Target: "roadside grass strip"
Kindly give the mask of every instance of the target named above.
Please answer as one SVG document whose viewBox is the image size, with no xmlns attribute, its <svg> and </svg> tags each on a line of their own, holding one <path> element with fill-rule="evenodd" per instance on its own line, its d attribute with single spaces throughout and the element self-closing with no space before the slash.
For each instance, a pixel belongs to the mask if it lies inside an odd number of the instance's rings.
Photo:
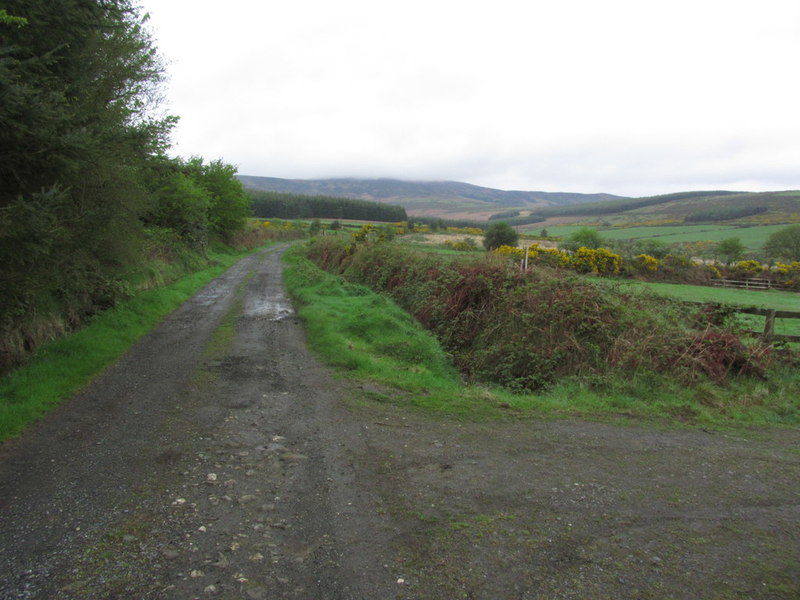
<svg viewBox="0 0 800 600">
<path fill-rule="evenodd" d="M 352 379 L 373 382 L 421 396 L 454 394 L 462 387 L 457 373 L 435 338 L 388 298 L 375 293 L 364 286 L 349 283 L 336 276 L 326 273 L 291 250 L 285 255 L 289 264 L 284 273 L 284 279 L 290 294 L 297 305 L 298 314 L 305 324 L 312 349 L 341 374 Z"/>
<path fill-rule="evenodd" d="M 0 441 L 16 436 L 28 426 L 87 385 L 91 380 L 122 355 L 140 338 L 204 286 L 249 252 L 241 253 L 211 253 L 213 265 L 184 277 L 165 287 L 140 293 L 131 299 L 97 315 L 84 327 L 41 347 L 29 363 L 15 370 L 0 380 Z"/>
<path fill-rule="evenodd" d="M 469 420 L 536 417 L 541 418 L 587 418 L 606 421 L 646 422 L 660 426 L 695 426 L 723 428 L 749 426 L 800 425 L 800 373 L 795 369 L 774 369 L 766 380 L 742 378 L 722 387 L 707 383 L 686 387 L 659 373 L 637 372 L 625 377 L 570 377 L 539 393 L 515 393 L 495 386 L 466 384 L 453 367 L 449 357 L 433 336 L 389 298 L 322 270 L 301 255 L 302 250 L 296 247 L 283 255 L 288 267 L 284 271 L 285 282 L 307 331 L 310 347 L 342 378 L 358 382 L 363 386 L 363 398 Z"/>
</svg>

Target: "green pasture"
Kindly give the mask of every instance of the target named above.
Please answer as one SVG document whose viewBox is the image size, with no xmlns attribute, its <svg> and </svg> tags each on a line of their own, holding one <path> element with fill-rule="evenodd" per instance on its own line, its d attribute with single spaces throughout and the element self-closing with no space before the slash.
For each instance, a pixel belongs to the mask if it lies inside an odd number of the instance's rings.
<svg viewBox="0 0 800 600">
<path fill-rule="evenodd" d="M 710 239 L 710 237 L 722 231 L 727 231 L 734 228 L 730 226 L 705 224 L 701 225 L 650 226 L 602 228 L 601 235 L 609 239 L 625 239 L 670 238 L 676 236 L 689 236 L 698 239 Z"/>
<path fill-rule="evenodd" d="M 761 248 L 771 234 L 786 227 L 786 225 L 776 225 L 745 227 L 697 225 L 692 226 L 672 227 L 645 227 L 617 228 L 600 231 L 601 236 L 610 239 L 656 239 L 668 244 L 683 242 L 710 241 L 717 242 L 729 238 L 739 238 L 743 245 L 752 250 Z"/>
<path fill-rule="evenodd" d="M 559 237 L 563 238 L 568 236 L 577 231 L 586 227 L 585 225 L 579 225 L 575 226 L 571 225 L 544 226 L 540 223 L 525 226 L 525 229 L 521 230 L 522 234 L 539 235 L 542 229 L 546 229 L 548 237 Z"/>
<path fill-rule="evenodd" d="M 640 291 L 644 290 L 690 302 L 704 302 L 726 304 L 744 307 L 754 307 L 788 311 L 800 312 L 800 294 L 793 292 L 773 290 L 756 291 L 752 290 L 679 284 L 618 280 L 617 284 L 622 288 Z M 776 319 L 775 333 L 786 335 L 800 335 L 800 319 Z M 742 327 L 756 331 L 762 330 L 764 326 L 764 318 L 759 315 L 737 315 L 737 320 Z"/>
<path fill-rule="evenodd" d="M 775 225 L 746 227 L 731 225 L 716 225 L 702 224 L 696 225 L 630 227 L 589 227 L 597 230 L 603 238 L 611 240 L 653 239 L 669 244 L 684 242 L 711 241 L 715 242 L 734 237 L 739 238 L 747 248 L 752 250 L 759 249 L 771 234 L 788 226 L 784 225 Z M 562 226 L 545 227 L 549 236 L 564 238 L 587 226 L 570 225 Z M 542 227 L 532 226 L 524 231 L 535 236 L 541 231 Z"/>
<path fill-rule="evenodd" d="M 772 308 L 777 310 L 794 311 L 800 312 L 800 293 L 777 290 L 766 290 L 762 291 L 680 284 L 648 282 L 625 280 L 616 280 L 618 286 L 650 291 L 690 302 L 715 302 L 749 307 Z"/>
</svg>

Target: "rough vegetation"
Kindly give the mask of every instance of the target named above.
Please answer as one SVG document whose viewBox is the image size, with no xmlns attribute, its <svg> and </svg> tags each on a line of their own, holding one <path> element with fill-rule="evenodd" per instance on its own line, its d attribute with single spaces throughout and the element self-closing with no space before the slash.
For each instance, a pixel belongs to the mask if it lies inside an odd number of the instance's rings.
<svg viewBox="0 0 800 600">
<path fill-rule="evenodd" d="M 408 251 L 393 244 L 365 243 L 346 244 L 329 238 L 315 241 L 308 249 L 309 257 L 322 267 L 390 295 L 436 335 L 463 374 L 470 380 L 498 383 L 517 391 L 543 389 L 568 376 L 588 379 L 654 373 L 668 374 L 687 385 L 709 380 L 723 385 L 730 376 L 763 376 L 771 355 L 766 347 L 743 345 L 736 336 L 688 310 L 683 304 L 645 295 L 623 291 L 605 283 L 541 267 L 522 273 L 501 257 L 489 256 L 473 260 L 453 259 Z"/>
</svg>

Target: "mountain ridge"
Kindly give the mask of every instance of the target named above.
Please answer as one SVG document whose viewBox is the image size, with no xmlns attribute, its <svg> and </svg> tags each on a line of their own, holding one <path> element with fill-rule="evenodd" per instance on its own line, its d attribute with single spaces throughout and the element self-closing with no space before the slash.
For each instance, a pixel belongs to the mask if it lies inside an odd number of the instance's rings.
<svg viewBox="0 0 800 600">
<path fill-rule="evenodd" d="M 453 201 L 472 203 L 485 203 L 487 211 L 494 211 L 500 207 L 523 206 L 533 208 L 549 206 L 560 206 L 627 198 L 622 196 L 602 193 L 590 194 L 582 193 L 503 190 L 454 181 L 410 181 L 388 178 L 364 179 L 354 178 L 302 179 L 288 179 L 258 176 L 238 175 L 239 179 L 247 189 L 307 195 L 323 195 L 362 199 L 399 204 L 408 209 L 422 209 L 425 204 Z"/>
<path fill-rule="evenodd" d="M 501 216 L 508 221 L 517 223 L 595 221 L 599 218 L 616 222 L 695 222 L 748 217 L 748 222 L 761 223 L 797 222 L 800 217 L 800 191 L 749 192 L 724 190 L 687 191 L 642 197 L 629 197 L 603 193 L 590 194 L 582 193 L 501 190 L 455 181 L 409 181 L 389 178 L 361 179 L 357 178 L 293 179 L 240 175 L 239 179 L 246 188 L 255 191 L 275 192 L 308 196 L 329 196 L 365 200 L 404 207 L 409 216 L 481 221 Z"/>
</svg>

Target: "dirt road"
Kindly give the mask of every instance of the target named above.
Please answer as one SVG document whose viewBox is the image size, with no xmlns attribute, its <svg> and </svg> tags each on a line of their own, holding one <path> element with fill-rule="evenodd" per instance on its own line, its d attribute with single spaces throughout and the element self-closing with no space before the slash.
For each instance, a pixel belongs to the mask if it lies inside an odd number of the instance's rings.
<svg viewBox="0 0 800 600">
<path fill-rule="evenodd" d="M 800 432 L 795 430 L 722 434 L 576 422 L 519 421 L 472 423 L 434 419 L 363 398 L 360 390 L 333 380 L 304 347 L 304 335 L 280 286 L 279 251 L 269 250 L 243 260 L 170 317 L 82 393 L 20 439 L 0 449 L 0 598 L 312 599 L 755 598 L 800 597 Z"/>
</svg>

